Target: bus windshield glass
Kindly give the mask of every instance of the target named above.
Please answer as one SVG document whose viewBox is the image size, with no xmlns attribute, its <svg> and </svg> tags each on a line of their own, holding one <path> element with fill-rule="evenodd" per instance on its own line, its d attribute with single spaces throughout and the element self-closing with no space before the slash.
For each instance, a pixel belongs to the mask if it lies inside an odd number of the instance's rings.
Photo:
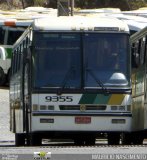
<svg viewBox="0 0 147 160">
<path fill-rule="evenodd" d="M 54 33 L 36 32 L 34 35 L 34 44 L 33 65 L 34 63 L 33 76 L 34 78 L 33 87 L 38 88 L 71 88 L 75 89 L 88 88 L 101 88 L 102 86 L 107 87 L 128 87 L 130 84 L 130 79 L 129 74 L 130 70 L 129 63 L 130 59 L 129 54 L 128 35 L 124 34 L 112 33 L 82 33 Z"/>
<path fill-rule="evenodd" d="M 42 34 L 36 34 L 36 36 L 34 36 L 35 46 L 35 87 L 64 87 L 66 84 L 66 87 L 73 88 L 80 88 L 81 82 L 81 38 L 80 34 L 64 33 L 52 33 L 48 34 L 44 33 Z"/>
<path fill-rule="evenodd" d="M 99 34 L 90 34 L 88 33 L 84 35 L 84 65 L 85 75 L 84 80 L 85 78 L 85 87 L 94 87 L 99 86 L 98 81 L 100 81 L 106 87 L 118 86 L 122 87 L 125 86 L 125 87 L 129 85 L 129 78 L 130 80 L 129 73 L 130 68 L 129 65 L 130 65 L 129 60 L 130 60 L 129 53 L 129 48 L 128 35 L 124 34 L 107 34 Z"/>
<path fill-rule="evenodd" d="M 0 44 L 3 45 L 13 45 L 17 39 L 21 36 L 24 31 L 25 31 L 26 27 L 15 27 L 1 26 L 0 29 Z"/>
</svg>

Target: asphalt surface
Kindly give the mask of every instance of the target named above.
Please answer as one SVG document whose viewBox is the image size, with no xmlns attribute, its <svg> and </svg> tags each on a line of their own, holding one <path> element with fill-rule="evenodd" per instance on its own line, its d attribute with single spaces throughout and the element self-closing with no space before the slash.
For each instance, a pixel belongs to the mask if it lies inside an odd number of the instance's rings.
<svg viewBox="0 0 147 160">
<path fill-rule="evenodd" d="M 9 112 L 9 92 L 8 88 L 2 88 L 4 89 L 0 89 L 0 146 L 5 145 L 11 145 L 13 144 L 14 146 L 14 135 L 15 134 L 11 133 L 9 128 L 10 128 L 9 124 L 10 120 L 9 117 L 10 119 Z"/>
</svg>

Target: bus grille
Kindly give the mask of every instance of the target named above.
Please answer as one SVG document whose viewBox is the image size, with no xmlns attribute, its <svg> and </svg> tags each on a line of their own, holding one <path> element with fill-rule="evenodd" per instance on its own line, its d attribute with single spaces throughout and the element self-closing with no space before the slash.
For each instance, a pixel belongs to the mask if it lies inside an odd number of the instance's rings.
<svg viewBox="0 0 147 160">
<path fill-rule="evenodd" d="M 106 106 L 104 105 L 85 105 L 85 110 L 106 110 Z M 80 105 L 61 105 L 59 106 L 60 110 L 81 110 L 80 107 Z"/>
</svg>

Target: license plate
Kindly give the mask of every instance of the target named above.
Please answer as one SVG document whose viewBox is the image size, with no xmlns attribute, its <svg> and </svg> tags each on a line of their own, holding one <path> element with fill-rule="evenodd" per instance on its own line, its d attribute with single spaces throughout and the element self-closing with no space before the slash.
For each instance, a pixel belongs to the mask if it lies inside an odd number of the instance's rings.
<svg viewBox="0 0 147 160">
<path fill-rule="evenodd" d="M 75 123 L 78 124 L 87 124 L 91 123 L 91 117 L 79 116 L 77 117 L 75 117 Z"/>
</svg>

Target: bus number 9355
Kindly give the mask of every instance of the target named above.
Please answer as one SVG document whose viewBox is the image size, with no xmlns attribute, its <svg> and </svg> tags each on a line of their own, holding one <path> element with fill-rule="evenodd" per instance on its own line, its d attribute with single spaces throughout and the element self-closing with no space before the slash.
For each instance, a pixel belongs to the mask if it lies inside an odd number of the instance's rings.
<svg viewBox="0 0 147 160">
<path fill-rule="evenodd" d="M 47 102 L 72 102 L 73 101 L 73 97 L 71 96 L 46 96 L 45 98 Z"/>
</svg>

